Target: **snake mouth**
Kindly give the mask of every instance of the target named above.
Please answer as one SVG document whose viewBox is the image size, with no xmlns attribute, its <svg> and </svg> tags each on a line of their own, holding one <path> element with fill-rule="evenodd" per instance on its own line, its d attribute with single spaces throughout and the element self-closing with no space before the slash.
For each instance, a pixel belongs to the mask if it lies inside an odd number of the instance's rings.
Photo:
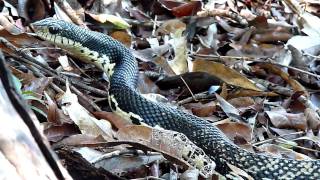
<svg viewBox="0 0 320 180">
<path fill-rule="evenodd" d="M 45 40 L 44 37 L 44 33 L 47 32 L 48 32 L 44 26 L 40 26 L 36 24 L 38 24 L 37 22 L 35 23 L 30 24 L 30 26 L 32 30 L 35 34 L 36 36 L 44 40 Z"/>
</svg>

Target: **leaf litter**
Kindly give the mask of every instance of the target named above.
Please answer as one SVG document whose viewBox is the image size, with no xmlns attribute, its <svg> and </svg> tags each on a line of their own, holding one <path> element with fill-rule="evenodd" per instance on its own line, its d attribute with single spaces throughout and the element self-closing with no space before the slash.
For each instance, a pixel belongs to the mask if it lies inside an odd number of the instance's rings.
<svg viewBox="0 0 320 180">
<path fill-rule="evenodd" d="M 108 82 L 103 78 L 103 73 L 90 65 L 81 63 L 75 57 L 65 56 L 65 52 L 29 35 L 33 31 L 28 27 L 29 23 L 49 16 L 51 11 L 58 18 L 110 35 L 130 48 L 139 62 L 139 90 L 155 101 L 164 101 L 170 105 L 199 116 L 217 126 L 225 133 L 228 138 L 243 148 L 256 153 L 271 154 L 277 157 L 284 157 L 296 159 L 319 159 L 319 73 L 319 39 L 320 5 L 315 1 L 303 1 L 303 6 L 300 0 L 246 1 L 181 1 L 149 0 L 135 1 L 121 0 L 99 1 L 95 0 L 87 1 L 67 0 L 48 3 L 26 0 L 19 4 L 8 0 L 3 2 L 0 17 L 0 35 L 8 41 L 1 40 L 1 48 L 5 53 L 10 68 L 21 84 L 17 87 L 27 94 L 26 100 L 35 112 L 43 127 L 43 132 L 56 150 L 67 145 L 70 151 L 77 151 L 90 162 L 103 168 L 119 177 L 134 178 L 154 177 L 167 179 L 171 177 L 190 178 L 217 176 L 213 171 L 214 163 L 204 154 L 195 162 L 188 161 L 183 154 L 182 145 L 176 148 L 169 146 L 175 143 L 186 143 L 198 151 L 187 139 L 173 139 L 162 137 L 161 146 L 156 146 L 152 140 L 155 131 L 164 136 L 177 133 L 147 126 L 133 126 L 124 119 L 111 113 L 107 101 Z M 250 179 L 250 176 L 237 167 L 230 166 L 232 176 L 240 176 Z M 212 164 L 208 171 L 203 171 L 202 160 L 206 160 Z M 66 86 L 68 80 L 73 83 Z"/>
</svg>

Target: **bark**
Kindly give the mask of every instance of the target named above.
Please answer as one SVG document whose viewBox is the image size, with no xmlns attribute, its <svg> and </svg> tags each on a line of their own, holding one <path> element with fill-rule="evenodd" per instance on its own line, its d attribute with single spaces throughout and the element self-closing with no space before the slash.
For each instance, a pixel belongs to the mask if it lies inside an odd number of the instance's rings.
<svg viewBox="0 0 320 180">
<path fill-rule="evenodd" d="M 0 165 L 0 177 L 3 179 L 72 179 L 54 156 L 48 145 L 49 144 L 46 139 L 38 130 L 40 126 L 38 122 L 32 118 L 32 115 L 24 103 L 19 99 L 19 95 L 15 93 L 14 88 L 10 79 L 11 76 L 5 65 L 2 53 L 0 51 Z"/>
</svg>

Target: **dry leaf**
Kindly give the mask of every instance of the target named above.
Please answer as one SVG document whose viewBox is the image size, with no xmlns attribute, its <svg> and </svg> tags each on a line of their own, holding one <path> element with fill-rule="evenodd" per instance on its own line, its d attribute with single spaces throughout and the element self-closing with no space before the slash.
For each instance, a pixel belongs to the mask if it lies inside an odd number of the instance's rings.
<svg viewBox="0 0 320 180">
<path fill-rule="evenodd" d="M 294 159 L 299 160 L 312 160 L 309 157 L 300 153 L 298 153 L 294 151 L 277 145 L 271 144 L 264 144 L 260 146 L 259 145 L 259 149 L 269 153 L 273 155 L 274 156 L 278 157 Z"/>
<path fill-rule="evenodd" d="M 70 115 L 69 116 L 75 123 L 79 128 L 82 133 L 87 135 L 94 136 L 96 137 L 100 135 L 107 139 L 113 139 L 113 133 L 111 125 L 108 121 L 100 121 L 95 118 L 82 106 L 78 103 L 78 99 L 76 95 L 72 93 L 71 92 L 69 88 L 67 82 L 67 89 L 64 95 L 61 97 L 62 109 L 66 115 Z"/>
<path fill-rule="evenodd" d="M 270 72 L 279 76 L 291 86 L 294 91 L 301 91 L 305 93 L 305 95 L 309 96 L 309 94 L 304 87 L 299 82 L 294 79 L 290 78 L 290 75 L 287 73 L 283 71 L 278 67 L 275 65 L 268 63 L 262 63 L 258 66 Z"/>
<path fill-rule="evenodd" d="M 97 21 L 101 23 L 105 23 L 108 22 L 114 24 L 116 28 L 121 29 L 127 29 L 131 27 L 131 25 L 126 22 L 126 21 L 121 18 L 121 17 L 108 14 L 98 14 L 98 15 L 90 13 L 86 13 L 90 16 Z"/>
<path fill-rule="evenodd" d="M 183 134 L 172 131 L 142 126 L 133 125 L 120 129 L 117 136 L 119 140 L 132 141 L 140 143 L 158 151 L 162 153 L 166 156 L 178 159 L 188 165 L 200 170 L 200 174 L 206 177 L 212 175 L 215 165 L 213 161 L 199 148 L 195 145 Z"/>
<path fill-rule="evenodd" d="M 177 31 L 173 33 L 172 45 L 174 49 L 175 55 L 174 59 L 168 62 L 173 71 L 178 75 L 184 73 L 188 71 L 188 59 L 189 59 L 187 51 L 187 41 L 186 37 L 182 35 L 183 29 L 178 29 Z"/>
<path fill-rule="evenodd" d="M 241 121 L 240 111 L 236 108 L 233 106 L 223 98 L 220 95 L 216 94 L 217 101 L 218 101 L 220 106 L 227 115 L 230 118 L 236 121 Z"/>
<path fill-rule="evenodd" d="M 219 78 L 223 81 L 229 84 L 247 89 L 249 89 L 257 91 L 261 91 L 260 89 L 255 86 L 255 84 L 250 81 L 245 77 L 238 72 L 220 63 L 212 62 L 214 61 L 208 61 L 199 59 L 192 62 L 192 72 L 200 71 L 201 72 L 206 72 L 211 74 Z"/>
<path fill-rule="evenodd" d="M 265 111 L 273 125 L 278 128 L 290 128 L 299 129 L 303 129 L 303 130 L 307 128 L 307 123 L 305 115 L 303 113 L 295 114 L 289 113 L 282 111 L 278 111 L 272 110 L 274 111 Z"/>
<path fill-rule="evenodd" d="M 237 137 L 240 137 L 244 139 L 248 142 L 250 142 L 252 138 L 252 129 L 247 124 L 234 122 L 227 122 L 229 123 L 218 124 L 217 127 L 221 130 L 222 130 L 225 135 L 231 140 L 233 140 Z"/>
</svg>

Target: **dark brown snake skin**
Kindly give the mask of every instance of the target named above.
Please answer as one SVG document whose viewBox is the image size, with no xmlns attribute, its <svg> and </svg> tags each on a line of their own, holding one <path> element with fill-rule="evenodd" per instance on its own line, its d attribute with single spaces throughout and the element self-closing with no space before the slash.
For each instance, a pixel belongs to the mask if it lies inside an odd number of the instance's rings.
<svg viewBox="0 0 320 180">
<path fill-rule="evenodd" d="M 301 161 L 288 159 L 276 158 L 256 154 L 243 150 L 228 140 L 220 130 L 204 120 L 195 116 L 167 106 L 160 103 L 151 102 L 142 97 L 136 90 L 137 73 L 138 69 L 136 61 L 129 49 L 117 41 L 104 34 L 84 29 L 72 24 L 59 20 L 48 18 L 32 24 L 38 36 L 57 45 L 62 48 L 68 50 L 70 54 L 80 57 L 84 57 L 85 61 L 96 65 L 106 71 L 108 65 L 114 63 L 113 73 L 110 78 L 110 87 L 109 94 L 114 97 L 118 105 L 111 101 L 110 106 L 114 109 L 120 108 L 126 112 L 131 112 L 138 115 L 142 118 L 144 123 L 152 126 L 159 125 L 163 128 L 180 132 L 184 134 L 193 142 L 202 149 L 216 162 L 217 166 L 216 170 L 222 174 L 226 173 L 228 168 L 226 162 L 235 166 L 243 170 L 256 179 L 266 178 L 275 179 L 318 179 L 320 172 L 320 161 L 316 160 L 305 160 Z M 84 49 L 89 49 L 90 51 L 97 52 L 96 58 L 90 58 Z M 137 118 L 131 117 L 132 122 L 138 124 L 139 120 Z M 103 56 L 109 57 L 109 61 L 103 60 Z M 56 37 L 66 37 L 61 39 Z"/>
</svg>

